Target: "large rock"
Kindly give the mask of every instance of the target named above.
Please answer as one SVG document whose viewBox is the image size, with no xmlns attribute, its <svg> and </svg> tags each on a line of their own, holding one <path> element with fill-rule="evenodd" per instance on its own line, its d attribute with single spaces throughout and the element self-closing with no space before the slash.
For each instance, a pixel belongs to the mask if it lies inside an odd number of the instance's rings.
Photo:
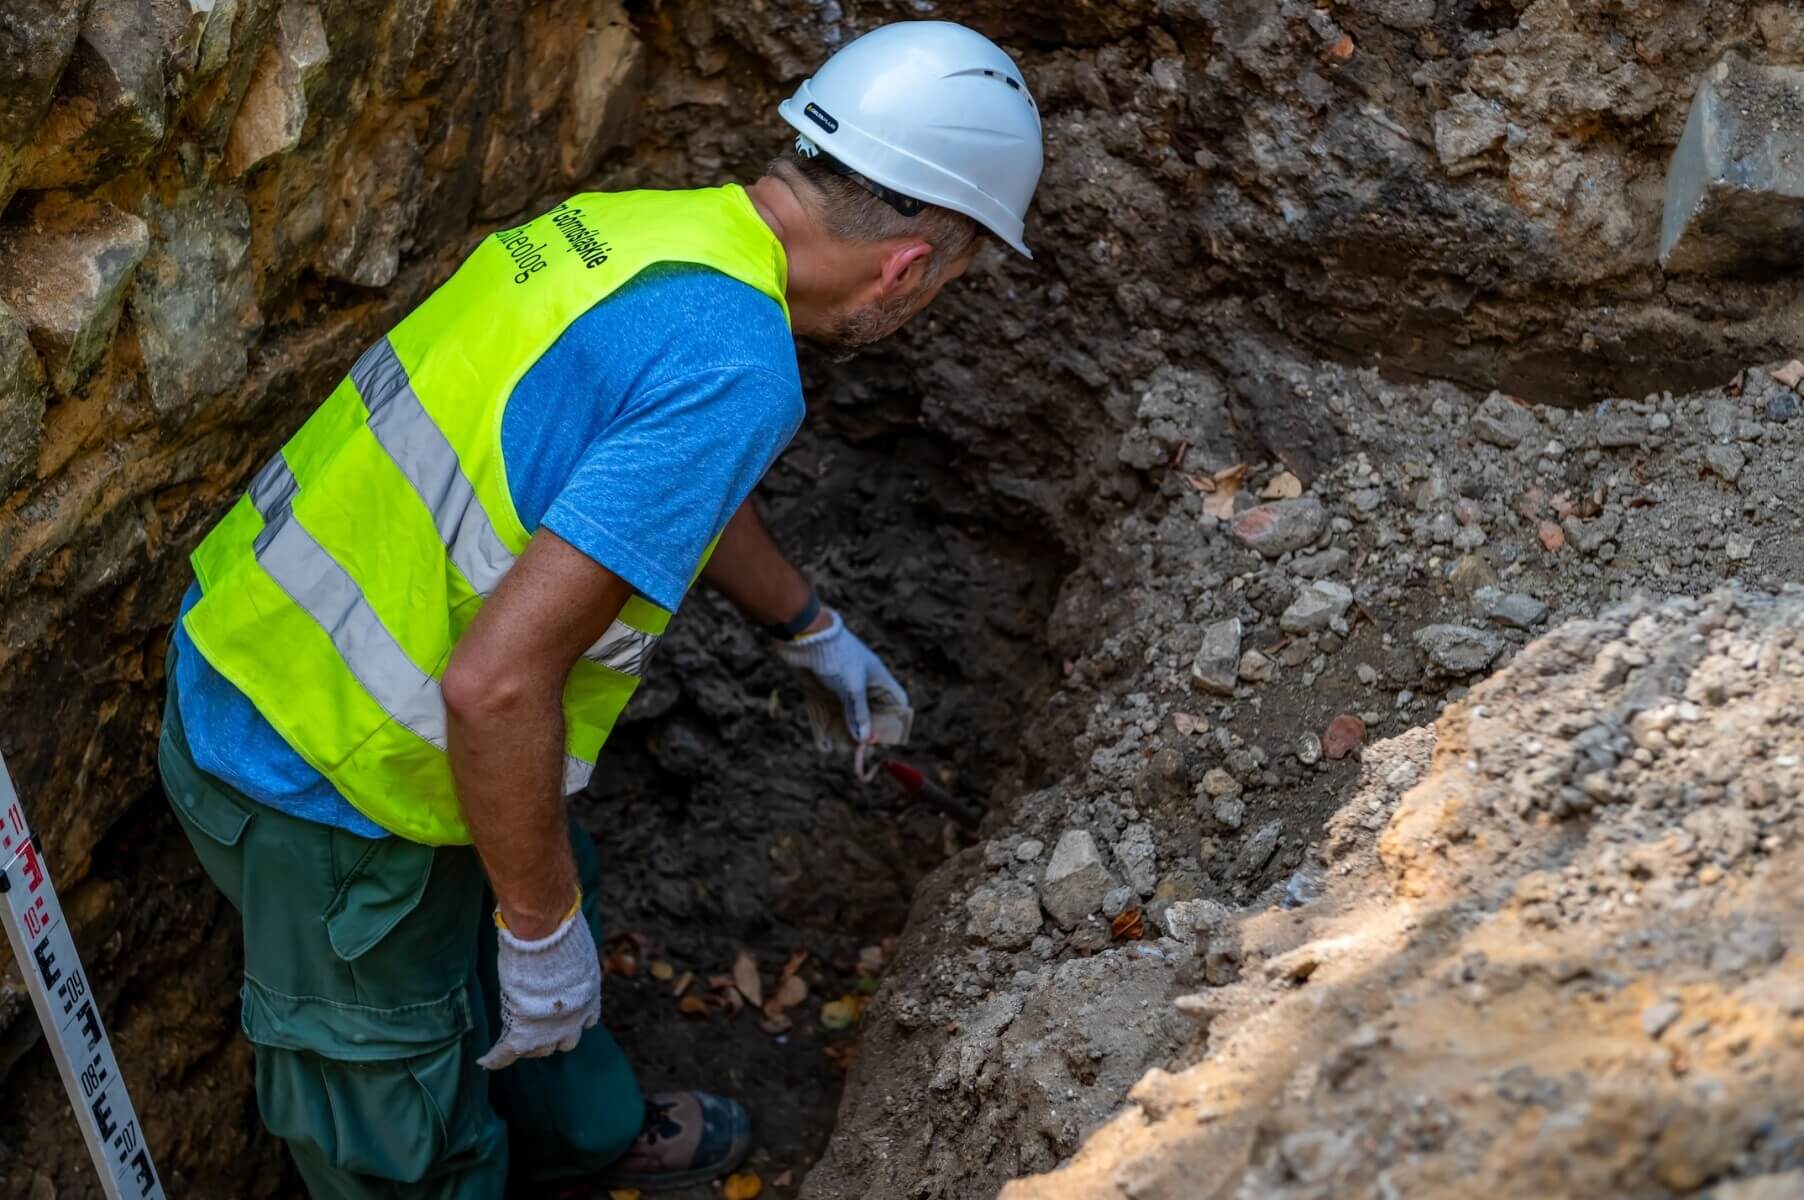
<svg viewBox="0 0 1804 1200">
<path fill-rule="evenodd" d="M 155 20 L 155 0 L 95 0 L 58 89 L 57 97 L 28 154 L 19 186 L 34 189 L 91 184 L 139 165 L 154 152 L 165 136 L 165 48 Z"/>
<path fill-rule="evenodd" d="M 641 106 L 644 50 L 618 0 L 596 0 L 579 34 L 572 54 L 571 75 L 559 139 L 560 165 L 565 177 L 577 181 L 593 171 L 606 149 L 627 143 Z"/>
<path fill-rule="evenodd" d="M 1287 633 L 1302 635 L 1324 631 L 1343 619 L 1353 600 L 1352 592 L 1345 586 L 1330 580 L 1318 580 L 1299 589 L 1293 601 L 1281 614 L 1279 622 L 1281 630 Z"/>
<path fill-rule="evenodd" d="M 1503 650 L 1505 643 L 1499 636 L 1473 627 L 1449 624 L 1438 624 L 1421 628 L 1414 634 L 1414 641 L 1434 666 L 1449 674 L 1464 675 L 1481 670 L 1490 665 Z"/>
<path fill-rule="evenodd" d="M 1233 694 L 1240 661 L 1242 625 L 1236 617 L 1208 625 L 1192 664 L 1191 679 L 1193 686 L 1218 695 L 1229 696 Z"/>
<path fill-rule="evenodd" d="M 1529 630 L 1545 619 L 1548 611 L 1547 605 L 1535 597 L 1525 593 L 1507 593 L 1496 587 L 1482 587 L 1473 593 L 1472 598 L 1475 606 L 1492 622 L 1516 629 Z"/>
<path fill-rule="evenodd" d="M 46 404 L 46 391 L 44 375 L 23 323 L 4 303 L 0 303 L 0 499 L 34 474 L 41 426 Z"/>
<path fill-rule="evenodd" d="M 382 287 L 393 281 L 422 202 L 423 153 L 412 127 L 403 124 L 382 131 L 372 140 L 350 150 L 337 186 L 326 235 L 318 254 L 318 267 L 328 276 L 363 287 Z"/>
<path fill-rule="evenodd" d="M 151 247 L 142 264 L 129 304 L 138 329 L 150 398 L 159 412 L 176 413 L 191 407 L 196 401 L 235 386 L 245 375 L 247 331 L 258 323 L 247 260 L 250 241 L 249 213 L 244 198 L 230 191 L 189 191 L 168 207 L 151 201 L 146 214 L 151 228 Z"/>
<path fill-rule="evenodd" d="M 1002 949 L 1019 949 L 1027 946 L 1040 931 L 1043 921 L 1039 899 L 1031 885 L 1017 880 L 1004 880 L 976 890 L 966 902 L 969 918 L 966 930 L 968 938 Z"/>
<path fill-rule="evenodd" d="M 1474 435 L 1481 440 L 1503 448 L 1513 448 L 1538 434 L 1539 427 L 1533 413 L 1500 392 L 1492 391 L 1472 416 L 1471 429 Z"/>
<path fill-rule="evenodd" d="M 329 44 L 319 8 L 314 3 L 291 0 L 279 11 L 273 39 L 266 45 L 255 69 L 227 139 L 225 164 L 228 175 L 237 176 L 275 155 L 287 152 L 299 144 L 307 121 L 307 87 L 330 58 Z"/>
<path fill-rule="evenodd" d="M 1311 496 L 1265 504 L 1250 509 L 1234 518 L 1231 527 L 1234 534 L 1247 546 L 1267 558 L 1276 558 L 1285 553 L 1302 549 L 1312 544 L 1326 528 L 1327 516 L 1322 504 Z"/>
<path fill-rule="evenodd" d="M 58 392 L 69 393 L 105 352 L 115 327 L 129 282 L 146 252 L 149 236 L 145 222 L 102 201 L 79 204 L 40 203 L 27 221 L 0 226 L 0 296 L 23 320 Z"/>
<path fill-rule="evenodd" d="M 1804 68 L 1756 65 L 1732 53 L 1711 68 L 1697 86 L 1684 132 L 1669 165 L 1659 252 L 1660 263 L 1669 271 L 1730 272 L 1749 267 L 1794 268 L 1804 256 L 1804 125 L 1798 118 L 1804 107 Z"/>
<path fill-rule="evenodd" d="M 1484 165 L 1486 154 L 1503 146 L 1509 131 L 1509 124 L 1503 109 L 1496 102 L 1465 91 L 1451 99 L 1447 108 L 1434 115 L 1434 144 L 1441 163 L 1450 175 L 1460 175 L 1475 170 Z"/>
<path fill-rule="evenodd" d="M 15 177 L 22 158 L 50 106 L 55 88 L 73 49 L 90 0 L 7 0 L 0 22 L 0 209 L 5 205 L 18 184 Z"/>
<path fill-rule="evenodd" d="M 1040 899 L 1045 910 L 1062 928 L 1069 929 L 1102 908 L 1104 898 L 1117 883 L 1104 865 L 1093 837 L 1087 830 L 1066 830 L 1057 843 L 1040 888 Z"/>
</svg>

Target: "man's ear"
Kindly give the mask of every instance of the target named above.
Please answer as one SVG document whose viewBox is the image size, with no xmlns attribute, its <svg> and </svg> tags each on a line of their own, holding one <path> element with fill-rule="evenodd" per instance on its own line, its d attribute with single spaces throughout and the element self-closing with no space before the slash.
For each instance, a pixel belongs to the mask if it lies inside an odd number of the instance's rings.
<svg viewBox="0 0 1804 1200">
<path fill-rule="evenodd" d="M 892 244 L 881 263 L 881 295 L 885 298 L 913 291 L 926 273 L 933 249 L 932 245 L 923 240 L 913 239 Z"/>
</svg>

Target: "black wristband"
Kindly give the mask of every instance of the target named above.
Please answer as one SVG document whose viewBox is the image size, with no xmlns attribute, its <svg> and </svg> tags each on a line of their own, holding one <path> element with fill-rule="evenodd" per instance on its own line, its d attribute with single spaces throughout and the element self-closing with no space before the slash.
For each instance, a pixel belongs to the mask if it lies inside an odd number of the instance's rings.
<svg viewBox="0 0 1804 1200">
<path fill-rule="evenodd" d="M 797 614 L 785 622 L 768 624 L 763 627 L 765 633 L 776 640 L 793 640 L 809 627 L 821 613 L 822 605 L 817 594 L 811 590 L 807 602 Z"/>
</svg>

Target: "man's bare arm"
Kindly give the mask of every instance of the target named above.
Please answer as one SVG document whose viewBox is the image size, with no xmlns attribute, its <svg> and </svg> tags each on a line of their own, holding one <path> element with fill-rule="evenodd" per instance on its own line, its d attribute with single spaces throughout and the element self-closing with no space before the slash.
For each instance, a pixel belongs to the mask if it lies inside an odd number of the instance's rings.
<svg viewBox="0 0 1804 1200">
<path fill-rule="evenodd" d="M 547 530 L 539 530 L 457 644 L 442 683 L 449 719 L 449 755 L 457 791 L 473 840 L 509 928 L 526 940 L 545 936 L 561 925 L 579 886 L 568 838 L 563 791 L 564 736 L 562 694 L 571 666 L 605 632 L 632 593 L 625 582 Z"/>
<path fill-rule="evenodd" d="M 785 558 L 748 498 L 726 525 L 703 575 L 703 581 L 721 593 L 752 621 L 761 625 L 781 624 L 797 616 L 807 604 L 812 588 L 806 578 Z M 832 617 L 825 609 L 804 632 L 811 633 L 826 628 Z"/>
</svg>

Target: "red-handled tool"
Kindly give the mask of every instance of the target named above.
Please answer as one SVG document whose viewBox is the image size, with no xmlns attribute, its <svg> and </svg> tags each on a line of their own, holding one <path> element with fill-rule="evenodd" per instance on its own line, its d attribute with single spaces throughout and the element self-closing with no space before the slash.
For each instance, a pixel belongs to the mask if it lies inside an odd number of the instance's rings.
<svg viewBox="0 0 1804 1200">
<path fill-rule="evenodd" d="M 981 808 L 955 796 L 929 779 L 921 770 L 907 763 L 892 759 L 883 764 L 884 770 L 910 795 L 924 799 L 965 828 L 972 829 L 977 828 L 982 816 Z"/>
</svg>

